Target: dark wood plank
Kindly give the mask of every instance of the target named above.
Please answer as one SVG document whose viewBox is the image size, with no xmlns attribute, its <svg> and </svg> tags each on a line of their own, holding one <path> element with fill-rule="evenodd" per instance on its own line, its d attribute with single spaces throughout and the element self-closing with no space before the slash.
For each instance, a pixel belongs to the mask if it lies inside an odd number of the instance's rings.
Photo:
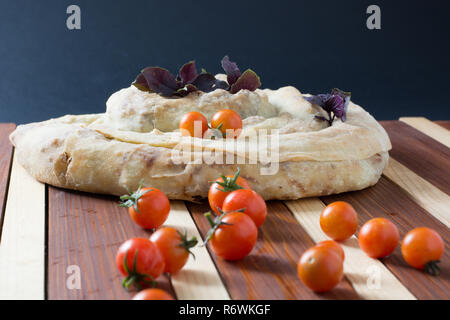
<svg viewBox="0 0 450 320">
<path fill-rule="evenodd" d="M 116 197 L 103 196 L 59 189 L 49 186 L 48 193 L 48 258 L 47 281 L 47 293 L 48 299 L 130 299 L 137 291 L 127 292 L 121 286 L 122 277 L 115 265 L 115 257 L 118 247 L 129 238 L 138 237 L 149 237 L 150 232 L 137 227 L 129 217 L 126 209 L 118 207 Z M 66 270 L 69 265 L 78 265 L 81 272 L 81 290 L 69 290 L 66 286 L 67 277 Z M 158 287 L 162 288 L 174 295 L 172 288 L 166 277 L 162 276 L 158 279 Z"/>
<path fill-rule="evenodd" d="M 392 157 L 425 179 L 444 192 L 450 195 L 450 170 L 450 149 L 444 145 L 417 130 L 405 123 L 398 121 L 382 121 L 381 123 L 388 133 L 393 147 L 390 153 Z"/>
<path fill-rule="evenodd" d="M 238 262 L 229 262 L 218 257 L 208 248 L 220 272 L 231 297 L 235 299 L 358 299 L 359 297 L 345 278 L 337 287 L 325 294 L 316 294 L 303 285 L 297 275 L 296 267 L 299 257 L 305 250 L 314 245 L 313 241 L 302 228 L 281 201 L 269 201 L 268 206 L 268 216 L 266 221 L 259 230 L 258 241 L 250 255 Z M 205 203 L 200 204 L 186 203 L 203 237 L 209 229 L 209 225 L 203 213 L 209 210 L 209 206 Z"/>
<path fill-rule="evenodd" d="M 437 124 L 447 129 L 448 130 L 450 130 L 450 121 L 433 121 Z"/>
<path fill-rule="evenodd" d="M 0 237 L 1 235 L 5 206 L 6 202 L 7 190 L 9 182 L 9 177 L 11 166 L 13 147 L 9 140 L 9 135 L 15 128 L 15 124 L 9 123 L 2 123 L 0 126 Z"/>
<path fill-rule="evenodd" d="M 450 242 L 450 237 L 448 228 L 436 219 L 420 206 L 414 202 L 406 192 L 393 182 L 383 176 L 375 186 L 360 191 L 344 193 L 320 198 L 326 204 L 336 201 L 346 201 L 353 205 L 358 213 L 360 226 L 370 219 L 377 217 L 382 217 L 390 219 L 398 228 L 402 239 L 407 232 L 416 227 L 425 226 L 436 230 L 442 237 L 445 243 L 446 248 L 449 248 Z M 450 299 L 450 254 L 448 250 L 444 253 L 441 265 L 441 275 L 438 277 L 431 276 L 422 271 L 409 267 L 403 259 L 399 246 L 395 252 L 389 257 L 381 260 L 411 292 L 419 299 Z"/>
</svg>

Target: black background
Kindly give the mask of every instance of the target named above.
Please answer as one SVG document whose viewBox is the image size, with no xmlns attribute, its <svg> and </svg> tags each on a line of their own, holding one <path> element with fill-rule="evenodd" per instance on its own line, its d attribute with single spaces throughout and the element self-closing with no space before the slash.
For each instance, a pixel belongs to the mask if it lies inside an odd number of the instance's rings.
<svg viewBox="0 0 450 320">
<path fill-rule="evenodd" d="M 220 72 L 220 60 L 226 53 L 244 69 L 250 67 L 260 75 L 264 87 L 275 88 L 286 85 L 294 85 L 303 92 L 320 93 L 335 87 L 351 91 L 353 100 L 364 107 L 378 119 L 395 119 L 401 116 L 423 116 L 433 119 L 449 119 L 450 31 L 450 1 L 361 0 L 259 1 L 188 1 L 145 1 L 141 0 L 115 1 L 52 0 L 48 1 L 0 0 L 0 121 L 22 123 L 41 120 L 70 113 L 74 114 L 104 112 L 106 99 L 115 91 L 129 85 L 141 68 L 150 65 L 159 65 L 176 72 L 179 66 L 192 59 L 211 72 Z M 381 7 L 381 30 L 368 30 L 366 26 L 366 7 L 375 3 Z M 72 3 L 81 7 L 81 30 L 68 30 L 66 26 L 66 9 Z"/>
</svg>

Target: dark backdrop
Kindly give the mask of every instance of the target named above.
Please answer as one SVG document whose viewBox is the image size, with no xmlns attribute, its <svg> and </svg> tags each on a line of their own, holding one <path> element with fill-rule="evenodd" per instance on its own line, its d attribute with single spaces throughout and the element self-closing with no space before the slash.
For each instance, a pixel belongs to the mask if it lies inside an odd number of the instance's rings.
<svg viewBox="0 0 450 320">
<path fill-rule="evenodd" d="M 243 68 L 251 67 L 260 75 L 264 87 L 275 88 L 286 85 L 294 85 L 303 92 L 320 93 L 335 87 L 353 91 L 353 101 L 362 105 L 379 119 L 395 119 L 401 116 L 425 116 L 432 119 L 449 119 L 449 57 L 450 1 L 427 0 L 349 1 L 324 0 L 298 1 L 199 1 L 157 1 L 65 0 L 43 1 L 0 0 L 0 120 L 21 123 L 41 120 L 70 113 L 76 114 L 102 112 L 105 108 L 105 101 L 111 93 L 130 84 L 140 69 L 148 65 L 164 66 L 175 72 L 181 64 L 193 58 L 210 72 L 220 72 L 220 60 L 226 53 Z M 366 7 L 374 3 L 381 7 L 382 29 L 371 31 L 366 28 Z M 66 27 L 66 7 L 74 3 L 81 7 L 81 30 L 70 31 Z"/>
</svg>

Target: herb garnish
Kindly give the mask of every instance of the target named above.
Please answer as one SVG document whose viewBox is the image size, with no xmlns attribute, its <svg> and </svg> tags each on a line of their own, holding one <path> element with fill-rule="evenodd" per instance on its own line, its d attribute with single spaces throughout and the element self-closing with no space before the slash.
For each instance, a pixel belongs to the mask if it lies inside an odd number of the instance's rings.
<svg viewBox="0 0 450 320">
<path fill-rule="evenodd" d="M 335 118 L 339 118 L 344 123 L 346 119 L 346 114 L 351 95 L 351 92 L 345 92 L 339 89 L 335 88 L 328 94 L 324 94 L 314 95 L 309 97 L 305 97 L 306 100 L 314 104 L 319 106 L 328 113 L 328 118 L 321 116 L 316 116 L 316 120 L 317 119 L 329 122 L 330 127 L 335 119 Z"/>
<path fill-rule="evenodd" d="M 191 61 L 183 65 L 180 69 L 177 76 L 172 75 L 168 70 L 160 67 L 148 67 L 143 69 L 132 84 L 137 88 L 143 91 L 154 92 L 166 97 L 183 97 L 194 91 L 210 92 L 219 89 L 227 90 L 231 93 L 236 93 L 242 89 L 253 91 L 260 87 L 261 83 L 259 78 L 253 70 L 247 69 L 242 75 L 236 63 L 230 61 L 227 55 L 222 60 L 222 66 L 227 74 L 227 82 L 216 79 L 214 75 L 202 69 L 201 74 L 197 72 L 195 62 Z"/>
</svg>

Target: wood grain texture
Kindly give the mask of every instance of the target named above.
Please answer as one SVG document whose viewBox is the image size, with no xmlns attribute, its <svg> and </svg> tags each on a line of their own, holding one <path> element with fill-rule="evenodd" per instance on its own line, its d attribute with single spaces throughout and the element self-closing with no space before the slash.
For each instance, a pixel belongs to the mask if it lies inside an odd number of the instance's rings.
<svg viewBox="0 0 450 320">
<path fill-rule="evenodd" d="M 388 133 L 392 143 L 393 149 L 389 152 L 392 157 L 417 174 L 450 196 L 450 180 L 448 176 L 450 165 L 450 149 L 428 136 L 405 123 L 398 121 L 382 121 L 381 123 Z"/>
<path fill-rule="evenodd" d="M 427 181 L 394 159 L 390 158 L 388 167 L 384 170 L 383 174 L 393 181 L 402 188 L 409 193 L 410 197 L 414 199 L 417 203 L 445 225 L 450 228 L 450 197 Z"/>
<path fill-rule="evenodd" d="M 435 121 L 433 122 L 448 130 L 450 130 L 450 121 Z"/>
<path fill-rule="evenodd" d="M 319 198 L 327 204 L 337 201 L 346 201 L 353 205 L 358 213 L 359 221 L 360 226 L 369 220 L 376 217 L 382 217 L 390 219 L 398 228 L 402 239 L 407 232 L 414 228 L 421 226 L 425 226 L 436 230 L 442 237 L 447 248 L 449 247 L 450 239 L 448 228 L 415 202 L 408 193 L 388 178 L 382 176 L 378 183 L 374 186 L 357 192 L 351 192 Z M 391 256 L 381 260 L 389 269 L 408 289 L 411 293 L 419 299 L 450 299 L 450 254 L 448 250 L 444 252 L 441 265 L 441 275 L 438 277 L 431 276 L 422 271 L 414 269 L 408 266 L 402 257 L 399 246 Z"/>
<path fill-rule="evenodd" d="M 354 236 L 349 239 L 340 243 L 345 252 L 344 269 L 345 276 L 351 283 L 353 287 L 360 297 L 364 299 L 379 300 L 411 300 L 416 299 L 411 293 L 379 260 L 370 258 L 360 249 L 357 238 Z M 309 198 L 293 201 L 285 201 L 286 206 L 288 207 L 298 221 L 316 243 L 325 240 L 329 239 L 322 231 L 320 225 L 320 215 L 325 206 L 325 204 L 317 198 Z"/>
<path fill-rule="evenodd" d="M 281 201 L 269 201 L 268 206 L 268 216 L 263 226 L 259 228 L 258 241 L 252 252 L 242 260 L 235 262 L 229 262 L 218 257 L 208 248 L 221 274 L 230 295 L 233 299 L 358 299 L 358 296 L 346 279 L 330 292 L 323 294 L 316 294 L 304 286 L 298 278 L 296 268 L 298 259 L 303 252 L 314 244 L 312 240 L 298 223 Z M 205 203 L 201 204 L 188 203 L 188 207 L 203 237 L 209 229 L 209 225 L 203 213 L 209 210 L 209 206 Z"/>
<path fill-rule="evenodd" d="M 110 197 L 65 190 L 49 187 L 48 196 L 49 203 L 48 242 L 48 299 L 130 299 L 137 291 L 128 292 L 121 287 L 122 277 L 115 264 L 115 257 L 118 247 L 129 238 L 142 237 L 149 238 L 150 232 L 139 228 L 130 218 L 125 208 L 117 207 L 117 197 Z M 66 283 L 71 275 L 67 273 L 70 266 L 79 266 L 81 281 L 81 289 L 69 288 Z M 171 285 L 165 275 L 157 279 L 159 287 L 166 290 L 174 295 Z"/>
<path fill-rule="evenodd" d="M 199 241 L 198 245 L 190 250 L 195 255 L 195 259 L 191 256 L 183 269 L 171 277 L 172 285 L 177 295 L 178 299 L 189 300 L 214 300 L 219 299 L 226 300 L 230 299 L 229 295 L 222 281 L 219 273 L 205 246 L 200 246 L 201 242 L 201 237 L 191 216 L 183 201 L 171 201 L 171 211 L 167 220 L 164 225 L 173 227 L 182 232 L 187 231 L 189 237 L 195 236 Z"/>
<path fill-rule="evenodd" d="M 450 147 L 450 132 L 446 129 L 445 129 L 429 120 L 423 117 L 401 117 L 399 120 L 406 123 L 411 126 L 443 144 L 448 147 Z"/>
<path fill-rule="evenodd" d="M 12 160 L 13 147 L 9 140 L 9 134 L 15 129 L 15 125 L 10 123 L 0 124 L 0 236 L 2 227 L 3 217 L 6 201 L 6 197 Z"/>
<path fill-rule="evenodd" d="M 25 169 L 20 166 L 14 156 L 12 167 L 0 245 L 0 299 L 27 299 L 40 300 L 45 298 L 45 222 L 46 218 L 45 203 L 45 185 L 37 181 L 27 173 Z"/>
</svg>

